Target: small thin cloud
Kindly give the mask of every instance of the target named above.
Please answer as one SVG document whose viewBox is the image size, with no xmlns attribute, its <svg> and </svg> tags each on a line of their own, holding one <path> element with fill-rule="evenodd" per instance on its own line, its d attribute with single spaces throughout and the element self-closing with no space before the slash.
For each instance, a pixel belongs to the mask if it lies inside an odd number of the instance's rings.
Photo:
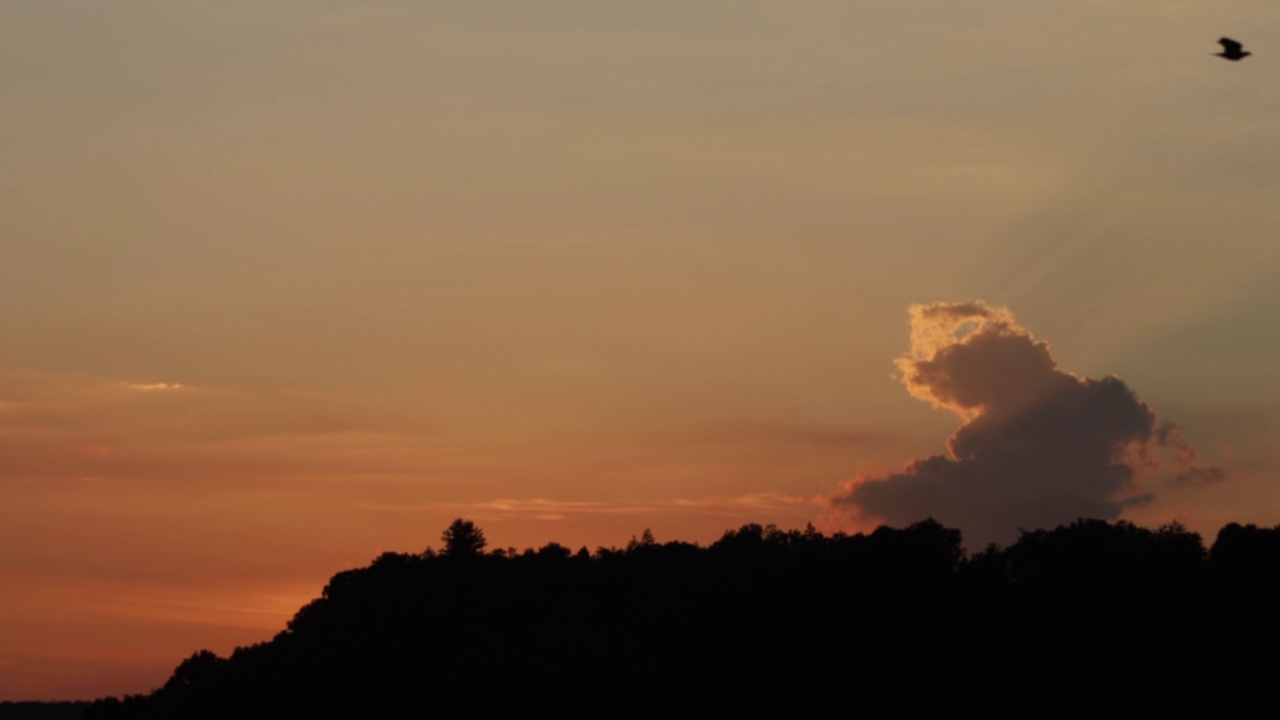
<svg viewBox="0 0 1280 720">
<path fill-rule="evenodd" d="M 170 381 L 144 382 L 0 368 L 0 478 L 48 479 L 117 478 L 140 482 L 166 482 L 176 477 L 249 482 L 249 477 L 331 474 L 369 476 L 388 473 L 420 475 L 419 459 L 429 458 L 434 467 L 450 462 L 450 452 L 424 440 L 427 434 L 442 435 L 433 424 L 411 413 L 356 395 L 279 389 L 211 387 Z"/>
<path fill-rule="evenodd" d="M 822 503 L 820 498 L 798 496 L 777 492 L 756 492 L 737 496 L 723 495 L 708 496 L 696 498 L 679 498 L 671 501 L 672 506 L 680 508 L 703 511 L 732 512 L 773 511 L 800 508 L 811 508 Z"/>
<path fill-rule="evenodd" d="M 468 506 L 481 510 L 495 511 L 514 514 L 578 514 L 582 513 L 597 514 L 639 514 L 653 509 L 651 506 L 627 502 L 612 504 L 599 501 L 572 501 L 543 498 L 529 498 L 525 499 L 504 498 L 472 503 Z"/>
<path fill-rule="evenodd" d="M 102 445 L 84 445 L 75 449 L 79 454 L 89 457 L 104 460 L 121 459 L 129 457 L 129 454 L 125 451 Z"/>
<path fill-rule="evenodd" d="M 140 392 L 155 392 L 176 391 L 184 388 L 183 384 L 177 383 L 160 382 L 147 384 L 141 383 L 127 383 L 127 387 L 132 390 Z"/>
<path fill-rule="evenodd" d="M 560 520 L 575 516 L 595 515 L 608 516 L 632 516 L 675 513 L 738 517 L 756 519 L 762 512 L 790 514 L 800 517 L 809 515 L 824 504 L 824 498 L 795 496 L 776 492 L 761 492 L 739 495 L 715 495 L 695 497 L 681 497 L 642 501 L 629 500 L 609 501 L 590 501 L 543 498 L 501 498 L 475 502 L 421 503 L 360 503 L 359 509 L 370 511 L 401 512 L 436 512 L 440 511 L 482 513 L 492 516 L 521 516 L 547 520 Z"/>
<path fill-rule="evenodd" d="M 611 503 L 600 501 L 578 501 L 543 498 L 499 498 L 489 500 L 473 502 L 409 503 L 361 503 L 359 509 L 374 511 L 412 512 L 448 510 L 466 512 L 480 512 L 511 516 L 559 516 L 588 514 L 607 515 L 636 515 L 659 510 L 659 505 L 626 501 Z"/>
<path fill-rule="evenodd" d="M 1221 467 L 1194 467 L 1178 474 L 1175 478 L 1175 484 L 1195 487 L 1216 484 L 1227 480 L 1227 472 Z"/>
</svg>

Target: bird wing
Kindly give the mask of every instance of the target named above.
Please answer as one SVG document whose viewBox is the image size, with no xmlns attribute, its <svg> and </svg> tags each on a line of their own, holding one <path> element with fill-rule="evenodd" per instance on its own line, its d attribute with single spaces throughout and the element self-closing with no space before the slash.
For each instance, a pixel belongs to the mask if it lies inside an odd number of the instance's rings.
<svg viewBox="0 0 1280 720">
<path fill-rule="evenodd" d="M 1242 48 L 1242 44 L 1239 42 L 1225 37 L 1221 37 L 1218 42 L 1223 46 L 1224 52 L 1231 53 L 1238 53 Z"/>
</svg>

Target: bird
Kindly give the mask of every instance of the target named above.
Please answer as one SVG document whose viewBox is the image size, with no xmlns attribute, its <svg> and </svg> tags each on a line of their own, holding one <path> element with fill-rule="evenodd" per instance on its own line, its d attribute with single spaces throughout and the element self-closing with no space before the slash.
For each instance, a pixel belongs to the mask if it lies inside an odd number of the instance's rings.
<svg viewBox="0 0 1280 720">
<path fill-rule="evenodd" d="M 1240 42 L 1226 37 L 1222 37 L 1217 41 L 1223 46 L 1223 51 L 1214 55 L 1216 55 L 1232 61 L 1238 61 L 1251 54 L 1249 51 L 1244 51 Z"/>
</svg>

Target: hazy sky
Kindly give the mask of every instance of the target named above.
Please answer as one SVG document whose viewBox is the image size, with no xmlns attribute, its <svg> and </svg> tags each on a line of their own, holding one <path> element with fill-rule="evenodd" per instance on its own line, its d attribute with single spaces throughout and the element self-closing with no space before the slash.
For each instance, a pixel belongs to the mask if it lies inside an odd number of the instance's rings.
<svg viewBox="0 0 1280 720">
<path fill-rule="evenodd" d="M 913 304 L 981 302 L 1019 344 L 1056 362 L 1051 377 L 1136 393 L 1138 426 L 1100 442 L 1154 442 L 1157 423 L 1173 422 L 1222 482 L 1180 482 L 1145 470 L 1117 486 L 1146 503 L 1093 498 L 1143 524 L 1179 519 L 1211 540 L 1224 521 L 1280 523 L 1280 340 L 1272 336 L 1279 312 L 1280 8 L 1261 2 L 942 0 L 649 0 L 485 0 L 463 4 L 378 0 L 5 0 L 0 14 L 0 699 L 74 698 L 149 691 L 191 652 L 266 640 L 338 570 L 364 564 L 384 550 L 421 551 L 457 516 L 475 519 L 495 547 L 622 545 L 649 526 L 658 538 L 708 542 L 745 522 L 858 530 L 925 505 L 872 503 L 858 484 L 909 475 L 930 455 L 949 463 L 948 438 L 987 414 L 902 384 Z M 1236 64 L 1212 56 L 1225 34 L 1255 54 Z"/>
</svg>

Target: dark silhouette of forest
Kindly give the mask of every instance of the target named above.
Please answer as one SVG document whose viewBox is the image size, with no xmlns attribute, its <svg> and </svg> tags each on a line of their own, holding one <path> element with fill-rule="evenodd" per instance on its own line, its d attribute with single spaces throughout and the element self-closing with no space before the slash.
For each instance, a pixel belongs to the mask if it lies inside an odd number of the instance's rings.
<svg viewBox="0 0 1280 720">
<path fill-rule="evenodd" d="M 1024 532 L 1012 546 L 965 554 L 960 532 L 930 520 L 853 536 L 745 525 L 706 547 L 683 542 L 658 543 L 648 531 L 623 549 L 572 550 L 554 543 L 538 549 L 488 551 L 482 530 L 460 519 L 444 532 L 444 550 L 413 554 L 385 553 L 364 568 L 341 572 L 269 642 L 236 649 L 227 659 L 203 650 L 182 661 L 165 685 L 148 695 L 98 700 L 85 713 L 86 719 L 356 716 L 419 717 L 442 713 L 545 712 L 602 716 L 840 713 L 887 713 L 908 717 L 978 712 L 988 717 L 1220 716 L 1276 707 L 1280 652 L 1280 528 L 1228 525 L 1208 550 L 1199 536 L 1174 523 L 1151 531 L 1123 521 L 1082 520 L 1056 529 Z"/>
</svg>

